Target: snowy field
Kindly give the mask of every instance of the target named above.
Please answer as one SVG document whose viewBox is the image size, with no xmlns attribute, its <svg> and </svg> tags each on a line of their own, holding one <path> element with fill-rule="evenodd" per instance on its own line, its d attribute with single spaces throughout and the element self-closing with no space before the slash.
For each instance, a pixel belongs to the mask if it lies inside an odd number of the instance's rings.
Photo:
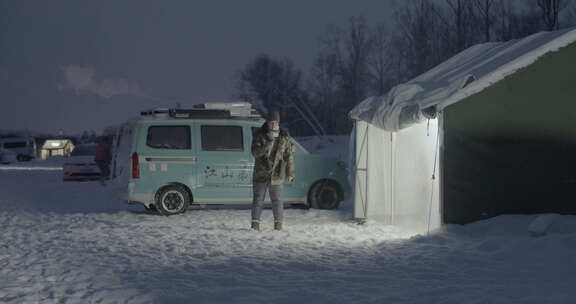
<svg viewBox="0 0 576 304">
<path fill-rule="evenodd" d="M 62 182 L 58 163 L 41 161 L 0 167 L 0 303 L 427 303 L 576 303 L 576 217 L 503 216 L 466 226 L 450 226 L 426 236 L 413 236 L 396 228 L 372 222 L 360 226 L 352 222 L 350 201 L 337 211 L 286 209 L 285 231 L 273 232 L 271 210 L 264 210 L 264 231 L 260 233 L 249 231 L 250 211 L 248 207 L 217 207 L 191 210 L 183 215 L 166 217 L 145 213 L 142 207 L 125 205 L 96 182 Z M 538 237 L 530 236 L 529 229 L 542 231 L 546 224 L 550 226 L 546 235 Z"/>
</svg>

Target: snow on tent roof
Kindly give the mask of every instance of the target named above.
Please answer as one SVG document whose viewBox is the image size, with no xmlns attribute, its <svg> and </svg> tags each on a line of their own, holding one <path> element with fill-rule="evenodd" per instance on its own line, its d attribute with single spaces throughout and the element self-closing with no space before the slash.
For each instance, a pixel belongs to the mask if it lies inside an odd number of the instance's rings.
<svg viewBox="0 0 576 304">
<path fill-rule="evenodd" d="M 479 92 L 521 69 L 532 64 L 539 58 L 547 53 L 556 51 L 576 41 L 576 27 L 564 30 L 551 32 L 542 32 L 520 39 L 504 42 L 485 43 L 473 46 L 465 50 L 425 73 L 405 83 L 392 88 L 386 95 L 370 97 L 358 104 L 349 114 L 352 119 L 365 121 L 385 130 L 392 131 L 397 131 L 423 120 L 450 105 Z M 437 108 L 433 111 L 424 110 L 433 108 Z"/>
</svg>

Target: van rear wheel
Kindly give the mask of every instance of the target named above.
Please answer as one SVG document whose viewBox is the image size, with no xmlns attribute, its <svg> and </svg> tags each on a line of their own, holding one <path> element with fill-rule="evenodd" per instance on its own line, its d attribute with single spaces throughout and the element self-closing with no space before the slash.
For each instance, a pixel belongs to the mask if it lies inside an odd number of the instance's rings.
<svg viewBox="0 0 576 304">
<path fill-rule="evenodd" d="M 168 216 L 183 213 L 185 212 L 190 204 L 190 196 L 184 187 L 177 185 L 170 185 L 160 189 L 156 194 L 155 199 L 156 204 L 156 208 L 160 214 Z"/>
<path fill-rule="evenodd" d="M 308 198 L 309 202 L 311 208 L 324 209 L 337 209 L 342 201 L 342 192 L 340 186 L 336 182 L 329 180 L 322 180 L 315 183 L 311 188 L 309 192 Z"/>
</svg>

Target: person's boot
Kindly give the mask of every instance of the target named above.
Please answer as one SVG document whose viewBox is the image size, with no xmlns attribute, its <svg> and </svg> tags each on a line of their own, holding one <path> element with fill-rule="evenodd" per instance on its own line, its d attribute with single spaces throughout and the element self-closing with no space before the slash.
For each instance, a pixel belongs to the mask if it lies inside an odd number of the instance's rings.
<svg viewBox="0 0 576 304">
<path fill-rule="evenodd" d="M 260 231 L 260 223 L 258 222 L 254 222 L 254 220 L 251 224 L 251 229 L 255 231 Z"/>
<path fill-rule="evenodd" d="M 282 224 L 282 222 L 275 222 L 274 225 L 274 230 L 281 231 L 283 229 Z"/>
</svg>

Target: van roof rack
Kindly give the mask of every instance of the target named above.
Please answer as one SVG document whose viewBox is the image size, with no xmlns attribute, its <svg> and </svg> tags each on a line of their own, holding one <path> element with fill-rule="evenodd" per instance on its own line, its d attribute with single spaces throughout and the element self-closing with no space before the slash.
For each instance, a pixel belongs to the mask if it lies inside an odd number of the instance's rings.
<svg viewBox="0 0 576 304">
<path fill-rule="evenodd" d="M 242 119 L 257 120 L 262 119 L 262 117 L 257 110 L 252 108 L 251 104 L 242 102 L 238 102 L 236 103 L 206 103 L 193 105 L 191 109 L 156 108 L 144 111 L 141 112 L 141 116 L 145 116 L 157 118 L 190 119 Z"/>
</svg>

